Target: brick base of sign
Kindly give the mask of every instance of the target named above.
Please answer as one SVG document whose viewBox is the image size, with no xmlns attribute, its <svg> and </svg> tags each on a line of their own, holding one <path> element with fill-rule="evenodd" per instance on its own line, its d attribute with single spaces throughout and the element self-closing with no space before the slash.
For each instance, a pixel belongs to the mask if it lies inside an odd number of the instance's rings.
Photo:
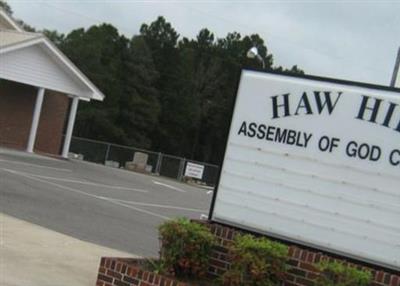
<svg viewBox="0 0 400 286">
<path fill-rule="evenodd" d="M 288 270 L 283 286 L 314 286 L 313 280 L 318 276 L 318 272 L 312 264 L 327 260 L 335 260 L 344 262 L 356 266 L 360 269 L 366 269 L 371 270 L 374 278 L 371 286 L 400 286 L 400 274 L 391 273 L 383 270 L 378 267 L 369 267 L 346 261 L 344 258 L 338 258 L 322 252 L 299 247 L 300 246 L 289 245 L 289 253 Z M 148 271 L 142 270 L 143 260 L 133 259 L 107 258 L 102 258 L 99 270 L 98 278 L 96 286 L 130 286 L 134 285 L 141 286 L 183 286 L 198 285 L 179 282 L 169 277 L 165 277 Z M 197 221 L 209 227 L 211 231 L 217 238 L 218 244 L 210 254 L 209 271 L 210 277 L 217 277 L 224 273 L 229 267 L 228 248 L 235 236 L 243 231 L 230 227 L 211 222 Z"/>
<path fill-rule="evenodd" d="M 310 286 L 314 285 L 313 280 L 318 276 L 318 272 L 313 265 L 314 264 L 326 260 L 333 260 L 342 261 L 356 266 L 360 269 L 366 269 L 371 270 L 374 278 L 371 286 L 400 286 L 400 274 L 390 273 L 382 270 L 378 267 L 374 268 L 358 265 L 353 262 L 348 262 L 344 259 L 333 257 L 323 252 L 310 250 L 289 244 L 289 259 L 288 264 L 289 268 L 284 285 L 287 286 Z M 228 247 L 236 235 L 244 232 L 231 227 L 224 226 L 220 224 L 201 221 L 198 222 L 208 226 L 213 234 L 217 237 L 218 243 L 210 255 L 211 256 L 209 269 L 209 273 L 215 276 L 218 276 L 222 274 L 229 268 L 228 251 Z"/>
<path fill-rule="evenodd" d="M 166 277 L 143 269 L 143 265 L 146 260 L 138 259 L 110 258 L 102 258 L 97 279 L 96 286 L 133 286 L 131 285 L 140 286 L 191 286 L 192 284 L 180 282 L 170 277 Z"/>
</svg>

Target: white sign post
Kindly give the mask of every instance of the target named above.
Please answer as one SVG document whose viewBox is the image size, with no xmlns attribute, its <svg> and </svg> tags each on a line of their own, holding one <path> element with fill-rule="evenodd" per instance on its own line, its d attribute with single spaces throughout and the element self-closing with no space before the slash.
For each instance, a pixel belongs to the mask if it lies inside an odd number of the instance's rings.
<svg viewBox="0 0 400 286">
<path fill-rule="evenodd" d="M 239 87 L 220 178 L 211 213 L 212 220 L 221 222 L 350 257 L 400 270 L 400 94 L 398 89 L 312 77 L 304 78 L 243 70 Z"/>
<path fill-rule="evenodd" d="M 190 177 L 202 180 L 204 170 L 204 166 L 202 165 L 189 162 L 187 162 L 184 176 L 186 177 Z"/>
</svg>

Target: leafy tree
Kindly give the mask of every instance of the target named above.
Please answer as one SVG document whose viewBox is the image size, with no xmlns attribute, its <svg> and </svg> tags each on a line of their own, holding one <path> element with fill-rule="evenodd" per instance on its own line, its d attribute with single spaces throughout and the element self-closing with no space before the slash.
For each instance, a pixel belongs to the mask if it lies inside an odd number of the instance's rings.
<svg viewBox="0 0 400 286">
<path fill-rule="evenodd" d="M 119 106 L 120 98 L 123 92 L 123 84 L 120 80 L 121 60 L 121 55 L 127 48 L 128 39 L 120 36 L 116 28 L 108 24 L 103 24 L 99 26 L 92 26 L 86 31 L 83 29 L 78 29 L 73 31 L 66 36 L 60 47 L 66 54 L 106 95 L 104 102 L 82 103 L 77 116 L 76 129 L 76 135 L 81 136 L 123 143 L 123 139 L 126 135 L 123 129 L 115 123 L 119 115 Z"/>
<path fill-rule="evenodd" d="M 164 17 L 160 16 L 153 22 L 149 25 L 143 23 L 140 29 L 140 33 L 145 36 L 146 39 L 151 48 L 154 50 L 165 48 L 172 48 L 176 46 L 179 35 L 175 30 L 170 23 L 166 21 Z"/>
<path fill-rule="evenodd" d="M 63 43 L 65 38 L 65 35 L 61 33 L 59 33 L 55 30 L 49 30 L 45 29 L 41 31 L 50 41 L 55 44 L 55 45 L 60 47 Z"/>
<path fill-rule="evenodd" d="M 36 32 L 36 29 L 33 27 L 25 23 L 24 21 L 18 19 L 16 20 L 19 26 L 22 27 L 23 30 L 29 32 Z"/>
<path fill-rule="evenodd" d="M 46 31 L 48 37 L 54 40 L 73 62 L 79 66 L 82 70 L 106 95 L 105 101 L 101 103 L 95 102 L 81 104 L 77 118 L 75 135 L 103 140 L 145 148 L 152 148 L 151 136 L 157 124 L 160 107 L 158 96 L 158 91 L 155 84 L 159 76 L 154 63 L 151 52 L 143 37 L 137 36 L 130 40 L 119 34 L 116 28 L 108 24 L 103 24 L 99 26 L 92 26 L 88 30 L 80 29 L 74 30 L 66 36 L 61 35 L 53 31 Z"/>
<path fill-rule="evenodd" d="M 0 0 L 0 8 L 1 8 L 7 13 L 10 15 L 14 14 L 13 13 L 13 11 L 9 4 L 6 1 Z"/>
<path fill-rule="evenodd" d="M 159 115 L 159 123 L 152 136 L 153 140 L 153 147 L 158 150 L 169 153 L 174 153 L 178 155 L 184 155 L 184 150 L 187 145 L 187 135 L 190 128 L 191 112 L 191 106 L 189 95 L 182 90 L 180 84 L 181 80 L 180 75 L 182 64 L 178 48 L 177 47 L 177 42 L 179 35 L 172 26 L 163 17 L 159 17 L 149 25 L 145 24 L 141 26 L 140 32 L 152 51 L 152 55 L 159 73 L 159 77 L 155 85 L 159 92 L 159 99 L 161 106 L 161 111 Z"/>
<path fill-rule="evenodd" d="M 123 56 L 123 65 L 121 71 L 121 80 L 125 83 L 123 87 L 123 92 L 120 99 L 119 113 L 119 117 L 116 124 L 124 129 L 126 135 L 125 144 L 133 145 L 144 148 L 150 148 L 152 143 L 150 136 L 154 130 L 158 121 L 158 117 L 160 110 L 160 105 L 158 99 L 158 90 L 153 86 L 158 77 L 158 73 L 155 68 L 151 53 L 142 36 L 136 36 L 131 40 L 128 51 Z"/>
<path fill-rule="evenodd" d="M 222 92 L 222 84 L 225 78 L 225 71 L 223 69 L 222 59 L 218 56 L 213 34 L 208 29 L 202 29 L 197 36 L 196 40 L 189 40 L 185 38 L 179 43 L 180 52 L 183 59 L 184 66 L 182 69 L 182 89 L 191 96 L 192 104 L 192 123 L 188 138 L 191 140 L 189 147 L 186 151 L 186 156 L 193 159 L 203 160 L 208 154 L 207 145 L 216 147 L 213 131 L 217 130 L 210 124 L 209 119 L 213 116 L 210 112 L 217 99 Z"/>
</svg>

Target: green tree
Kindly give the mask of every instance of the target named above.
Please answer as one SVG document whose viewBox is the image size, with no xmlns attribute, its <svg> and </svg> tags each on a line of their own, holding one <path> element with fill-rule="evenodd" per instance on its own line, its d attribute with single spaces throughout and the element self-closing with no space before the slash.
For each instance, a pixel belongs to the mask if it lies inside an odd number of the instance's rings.
<svg viewBox="0 0 400 286">
<path fill-rule="evenodd" d="M 116 124 L 121 127 L 126 135 L 124 144 L 134 145 L 143 148 L 151 148 L 151 136 L 158 122 L 158 118 L 160 110 L 160 105 L 158 99 L 158 92 L 154 85 L 158 77 L 158 73 L 155 68 L 151 53 L 145 41 L 142 36 L 134 36 L 130 43 L 129 48 L 122 58 L 123 62 L 121 73 L 121 80 L 125 83 L 123 87 L 123 92 L 120 99 L 119 110 L 119 115 Z"/>
<path fill-rule="evenodd" d="M 142 36 L 134 36 L 131 41 L 119 34 L 116 28 L 108 24 L 104 24 L 97 26 L 92 26 L 88 30 L 80 29 L 75 30 L 65 36 L 53 31 L 46 31 L 46 35 L 58 44 L 66 54 L 106 95 L 104 102 L 98 102 L 82 103 L 78 112 L 75 135 L 145 148 L 151 148 L 152 144 L 151 137 L 158 122 L 160 107 L 157 88 L 155 86 L 158 76 L 150 49 Z"/>
<path fill-rule="evenodd" d="M 4 11 L 10 15 L 14 14 L 13 13 L 13 11 L 11 7 L 6 1 L 0 0 L 0 8 L 4 10 Z"/>
<path fill-rule="evenodd" d="M 219 39 L 213 44 L 213 52 L 210 63 L 218 63 L 219 67 L 214 72 L 218 75 L 214 91 L 211 93 L 212 95 L 207 102 L 207 107 L 202 120 L 202 130 L 199 137 L 197 152 L 197 158 L 219 164 L 222 161 L 224 146 L 228 133 L 229 125 L 233 103 L 240 74 L 242 68 L 253 68 L 260 69 L 260 63 L 254 60 L 248 59 L 246 55 L 248 50 L 253 46 L 257 47 L 266 64 L 266 69 L 271 69 L 272 65 L 272 55 L 268 54 L 263 40 L 257 35 L 247 36 L 243 38 L 238 32 L 228 33 L 225 38 Z"/>
<path fill-rule="evenodd" d="M 173 153 L 179 155 L 184 155 L 187 145 L 188 132 L 190 129 L 190 125 L 192 111 L 191 110 L 190 94 L 185 93 L 181 88 L 181 81 L 180 74 L 182 64 L 178 48 L 177 47 L 177 42 L 179 35 L 172 26 L 163 17 L 159 17 L 149 25 L 145 24 L 141 26 L 140 32 L 143 37 L 150 48 L 157 70 L 159 73 L 159 77 L 155 85 L 159 93 L 159 101 L 161 105 L 161 110 L 159 116 L 158 125 L 153 134 L 153 148 L 169 153 Z"/>
<path fill-rule="evenodd" d="M 45 29 L 41 31 L 50 41 L 56 45 L 56 46 L 61 47 L 64 41 L 65 37 L 65 35 L 56 31 L 57 30 L 49 30 Z"/>
<path fill-rule="evenodd" d="M 218 55 L 214 40 L 214 36 L 208 29 L 202 29 L 197 36 L 195 41 L 184 38 L 179 44 L 180 53 L 184 64 L 181 68 L 182 73 L 181 78 L 182 89 L 191 97 L 192 106 L 191 111 L 191 124 L 188 138 L 190 139 L 189 145 L 186 151 L 185 156 L 193 159 L 202 160 L 210 154 L 207 145 L 215 147 L 216 143 L 213 139 L 215 130 L 209 120 L 215 115 L 210 113 L 213 105 L 217 102 L 216 100 L 221 94 L 222 83 L 225 77 L 221 59 Z"/>
<path fill-rule="evenodd" d="M 127 39 L 119 35 L 117 29 L 111 25 L 107 24 L 103 24 L 99 26 L 92 26 L 86 31 L 83 29 L 78 29 L 73 31 L 66 36 L 60 47 L 66 54 L 103 92 L 106 96 L 104 102 L 98 102 L 82 103 L 78 112 L 76 126 L 75 134 L 80 136 L 122 143 L 126 135 L 123 129 L 115 123 L 119 115 L 119 106 L 120 98 L 123 93 L 123 88 L 124 83 L 120 81 L 121 59 L 121 54 L 127 49 L 128 43 Z"/>
</svg>

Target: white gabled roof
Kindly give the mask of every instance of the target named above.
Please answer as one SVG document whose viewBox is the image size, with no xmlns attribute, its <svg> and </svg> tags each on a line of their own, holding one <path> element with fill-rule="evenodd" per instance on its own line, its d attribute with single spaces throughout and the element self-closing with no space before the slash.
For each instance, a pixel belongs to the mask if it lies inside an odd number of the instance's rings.
<svg viewBox="0 0 400 286">
<path fill-rule="evenodd" d="M 0 9 L 0 21 L 7 22 L 13 29 L 0 29 L 0 62 L 4 61 L 0 67 L 0 76 L 6 79 L 55 90 L 80 97 L 87 100 L 93 99 L 102 101 L 105 96 L 55 45 L 41 33 L 33 33 L 22 31 L 19 27 L 7 13 Z M 41 78 L 40 73 L 41 69 L 47 69 L 52 72 L 51 76 L 46 77 L 45 70 Z M 60 76 L 57 77 L 53 74 L 59 72 Z M 13 65 L 14 57 L 17 64 Z"/>
<path fill-rule="evenodd" d="M 20 31 L 18 32 L 23 32 L 23 30 L 11 16 L 7 14 L 7 12 L 0 8 L 0 28 L 3 27 L 6 29 Z"/>
<path fill-rule="evenodd" d="M 40 34 L 23 32 L 19 32 L 14 30 L 4 30 L 0 29 L 0 49 L 16 44 L 28 41 L 36 38 L 40 38 L 41 36 Z"/>
</svg>

